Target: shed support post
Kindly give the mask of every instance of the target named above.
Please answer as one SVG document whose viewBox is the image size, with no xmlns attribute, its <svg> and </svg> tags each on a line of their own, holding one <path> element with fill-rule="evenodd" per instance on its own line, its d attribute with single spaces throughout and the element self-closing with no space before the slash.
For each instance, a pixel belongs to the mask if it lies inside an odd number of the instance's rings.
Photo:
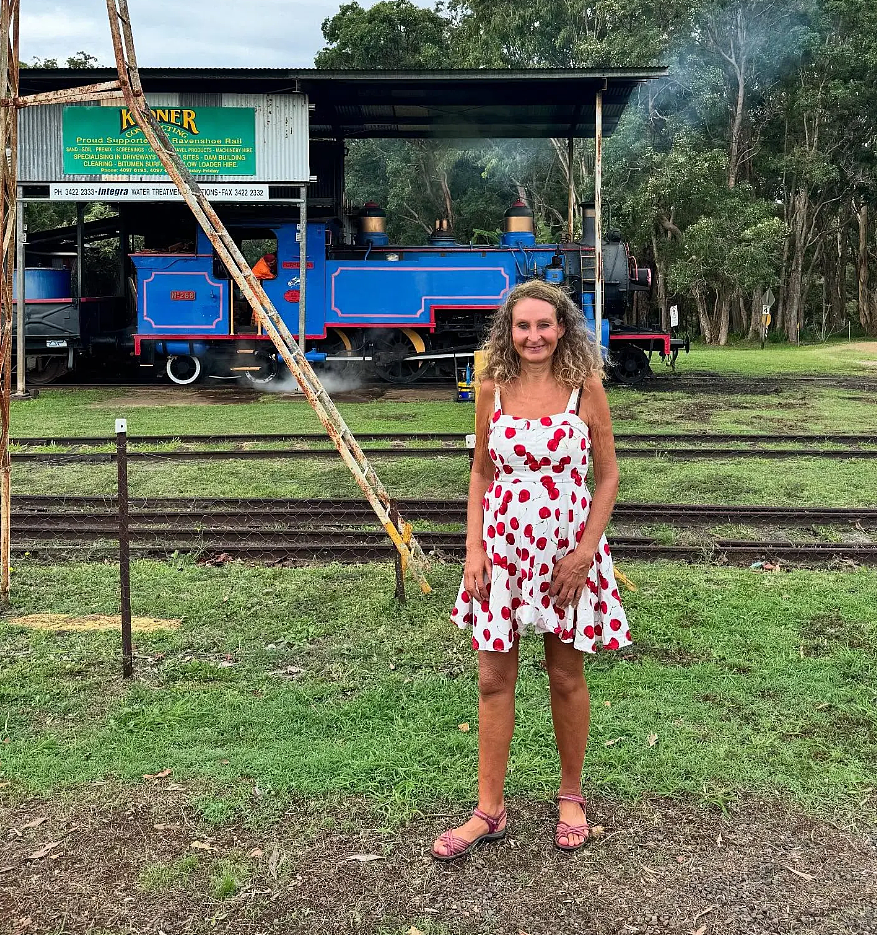
<svg viewBox="0 0 877 935">
<path fill-rule="evenodd" d="M 574 148 L 574 138 L 571 133 L 568 139 L 567 157 L 568 163 L 568 202 L 567 241 L 571 244 L 574 240 Z"/>
<path fill-rule="evenodd" d="M 594 186 L 595 214 L 595 296 L 594 300 L 595 320 L 595 337 L 598 347 L 602 347 L 603 288 L 602 211 L 602 156 L 603 134 L 602 120 L 603 116 L 603 89 L 596 91 L 595 102 L 595 175 Z"/>
<path fill-rule="evenodd" d="M 30 395 L 26 388 L 26 329 L 25 314 L 26 310 L 25 255 L 26 232 L 25 215 L 25 204 L 21 196 L 21 188 L 19 187 L 17 200 L 16 221 L 16 267 L 17 289 L 16 328 L 16 398 L 25 399 Z"/>
<path fill-rule="evenodd" d="M 302 352 L 305 353 L 306 333 L 306 296 L 307 262 L 307 186 L 301 186 L 299 190 L 300 194 L 300 201 L 299 212 L 300 216 L 299 231 L 299 329 L 298 342 Z"/>
<path fill-rule="evenodd" d="M 84 294 L 84 220 L 85 204 L 81 202 L 76 202 L 76 292 L 75 297 L 78 307 Z"/>
</svg>

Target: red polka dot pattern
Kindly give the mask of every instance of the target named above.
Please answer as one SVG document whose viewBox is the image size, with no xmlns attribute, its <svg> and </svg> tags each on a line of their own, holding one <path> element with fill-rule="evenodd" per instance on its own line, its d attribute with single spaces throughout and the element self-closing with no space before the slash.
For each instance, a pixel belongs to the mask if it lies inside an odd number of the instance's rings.
<svg viewBox="0 0 877 935">
<path fill-rule="evenodd" d="M 484 546 L 494 565 L 488 601 L 476 601 L 461 587 L 450 618 L 461 628 L 472 628 L 472 647 L 479 651 L 508 652 L 522 633 L 552 633 L 581 651 L 592 653 L 601 648 L 616 649 L 631 644 L 631 636 L 615 579 L 610 547 L 602 536 L 588 575 L 584 595 L 575 607 L 561 607 L 550 593 L 554 563 L 575 548 L 584 533 L 591 501 L 586 485 L 590 443 L 588 428 L 575 413 L 576 391 L 572 394 L 567 412 L 531 421 L 502 414 L 498 390 L 487 446 L 495 468 L 495 478 L 484 499 Z"/>
</svg>

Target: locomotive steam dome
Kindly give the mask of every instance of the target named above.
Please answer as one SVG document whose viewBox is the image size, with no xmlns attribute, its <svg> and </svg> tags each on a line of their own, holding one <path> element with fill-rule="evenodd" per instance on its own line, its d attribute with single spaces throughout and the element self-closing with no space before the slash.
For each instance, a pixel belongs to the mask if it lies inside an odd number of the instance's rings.
<svg viewBox="0 0 877 935">
<path fill-rule="evenodd" d="M 364 204 L 358 215 L 358 230 L 356 236 L 356 246 L 366 246 L 370 244 L 377 246 L 386 246 L 389 241 L 386 232 L 386 212 L 376 203 L 371 201 Z"/>
<path fill-rule="evenodd" d="M 534 217 L 532 210 L 524 201 L 519 199 L 504 214 L 503 232 L 500 243 L 504 246 L 535 246 Z"/>
</svg>

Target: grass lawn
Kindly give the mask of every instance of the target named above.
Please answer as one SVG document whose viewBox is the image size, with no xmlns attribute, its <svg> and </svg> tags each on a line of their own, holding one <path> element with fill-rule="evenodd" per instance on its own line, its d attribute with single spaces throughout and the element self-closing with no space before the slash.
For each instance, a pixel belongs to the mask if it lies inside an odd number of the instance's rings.
<svg viewBox="0 0 877 935">
<path fill-rule="evenodd" d="M 399 821 L 439 800 L 465 801 L 473 797 L 477 744 L 477 686 L 468 637 L 446 622 L 459 577 L 459 568 L 437 565 L 429 575 L 435 592 L 399 608 L 392 599 L 392 570 L 383 566 L 290 569 L 139 562 L 133 567 L 134 613 L 181 620 L 179 630 L 136 634 L 137 679 L 125 685 L 119 677 L 117 634 L 26 630 L 8 617 L 0 624 L 2 756 L 0 780 L 11 783 L 4 795 L 75 789 L 107 778 L 136 783 L 167 768 L 191 793 L 204 817 L 220 822 L 245 813 L 252 822 L 268 818 L 295 798 L 361 794 Z M 779 575 L 671 564 L 631 564 L 624 569 L 641 587 L 625 596 L 635 635 L 635 647 L 622 655 L 601 654 L 585 662 L 595 707 L 585 781 L 590 789 L 625 801 L 648 795 L 681 796 L 719 805 L 742 793 L 775 793 L 809 809 L 870 810 L 877 759 L 877 572 L 797 572 Z M 519 719 L 509 771 L 509 793 L 549 797 L 557 781 L 547 690 L 538 642 L 525 642 L 518 689 Z M 116 605 L 113 570 L 105 565 L 22 565 L 15 570 L 15 613 L 112 613 Z"/>
<path fill-rule="evenodd" d="M 762 350 L 758 343 L 737 343 L 724 347 L 712 347 L 698 343 L 693 345 L 689 356 L 682 354 L 676 368 L 683 373 L 690 371 L 705 371 L 727 375 L 752 376 L 779 376 L 790 375 L 811 376 L 825 374 L 847 374 L 877 377 L 877 339 L 856 339 L 849 343 L 846 339 L 832 339 L 831 341 L 797 346 L 786 344 L 769 344 Z"/>
</svg>

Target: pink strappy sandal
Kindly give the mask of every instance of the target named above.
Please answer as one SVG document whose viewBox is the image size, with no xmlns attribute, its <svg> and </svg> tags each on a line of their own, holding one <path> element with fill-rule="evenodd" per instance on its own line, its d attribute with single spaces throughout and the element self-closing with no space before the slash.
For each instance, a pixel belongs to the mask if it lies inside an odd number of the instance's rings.
<svg viewBox="0 0 877 935">
<path fill-rule="evenodd" d="M 478 844 L 502 840 L 506 835 L 506 828 L 498 829 L 499 824 L 505 819 L 506 815 L 505 807 L 497 816 L 491 816 L 476 807 L 472 813 L 483 820 L 488 826 L 489 831 L 469 842 L 449 831 L 442 834 L 438 840 L 445 845 L 447 852 L 443 854 L 439 853 L 433 848 L 431 854 L 435 860 L 444 862 L 458 859 L 472 852 Z"/>
<path fill-rule="evenodd" d="M 575 852 L 584 847 L 589 837 L 590 833 L 586 818 L 583 824 L 571 825 L 563 821 L 558 822 L 554 838 L 555 848 L 565 852 Z M 586 799 L 579 794 L 558 794 L 557 801 L 569 801 L 580 805 L 584 814 L 586 809 Z M 568 840 L 571 835 L 581 836 L 583 840 L 578 845 L 562 845 L 559 838 L 564 837 Z"/>
</svg>

